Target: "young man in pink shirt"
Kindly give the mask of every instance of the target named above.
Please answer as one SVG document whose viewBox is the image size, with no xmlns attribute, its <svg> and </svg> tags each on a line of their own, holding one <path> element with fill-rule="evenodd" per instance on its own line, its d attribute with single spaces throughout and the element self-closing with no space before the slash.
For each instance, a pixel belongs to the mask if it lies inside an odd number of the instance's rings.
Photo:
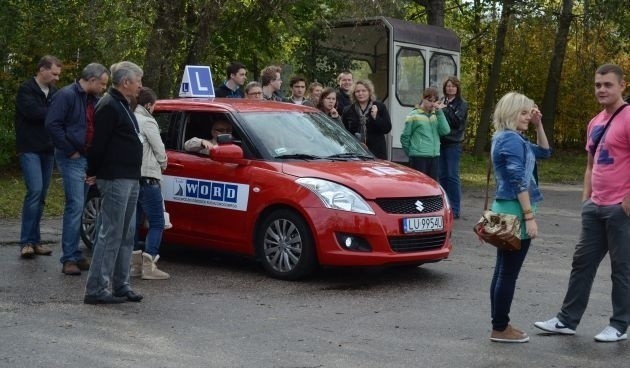
<svg viewBox="0 0 630 368">
<path fill-rule="evenodd" d="M 612 298 L 613 313 L 608 326 L 593 339 L 600 342 L 615 342 L 627 339 L 627 330 L 630 317 L 630 109 L 622 98 L 625 86 L 623 70 L 618 65 L 606 64 L 598 68 L 595 75 L 595 96 L 604 109 L 589 122 L 587 133 L 587 143 L 588 159 L 584 179 L 582 214 L 582 229 L 579 241 L 575 249 L 569 284 L 560 313 L 548 321 L 536 322 L 535 326 L 547 332 L 558 334 L 573 335 L 586 309 L 594 278 L 600 263 L 608 252 L 610 257 L 612 273 Z"/>
</svg>

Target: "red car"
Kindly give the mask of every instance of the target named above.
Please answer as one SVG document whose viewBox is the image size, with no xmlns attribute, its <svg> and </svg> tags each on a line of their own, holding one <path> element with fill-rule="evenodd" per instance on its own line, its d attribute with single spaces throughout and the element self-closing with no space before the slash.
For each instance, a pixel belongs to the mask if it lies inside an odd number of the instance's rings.
<svg viewBox="0 0 630 368">
<path fill-rule="evenodd" d="M 258 258 L 271 276 L 282 279 L 298 279 L 311 273 L 316 265 L 349 266 L 408 265 L 439 261 L 448 257 L 451 250 L 452 215 L 445 192 L 435 181 L 408 167 L 377 159 L 341 126 L 315 109 L 287 103 L 233 99 L 174 99 L 157 101 L 154 114 L 160 125 L 168 157 L 168 167 L 164 173 L 162 190 L 173 227 L 163 233 L 163 241 L 170 244 L 194 246 L 242 254 Z M 232 134 L 218 136 L 219 145 L 212 148 L 209 155 L 184 151 L 184 142 L 193 137 L 211 139 L 211 127 L 214 120 L 228 120 L 232 125 Z M 95 197 L 86 204 L 83 227 L 84 240 L 89 244 L 94 232 L 92 224 L 99 208 Z"/>
</svg>

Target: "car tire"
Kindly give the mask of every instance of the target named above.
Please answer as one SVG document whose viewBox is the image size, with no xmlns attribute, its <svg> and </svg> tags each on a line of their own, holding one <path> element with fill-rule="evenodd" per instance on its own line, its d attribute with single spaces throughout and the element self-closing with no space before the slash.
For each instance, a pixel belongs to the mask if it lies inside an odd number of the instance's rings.
<svg viewBox="0 0 630 368">
<path fill-rule="evenodd" d="M 83 241 L 87 248 L 91 250 L 93 246 L 96 235 L 96 225 L 97 221 L 102 199 L 98 190 L 95 186 L 91 186 L 88 193 L 84 206 L 81 219 L 81 223 L 80 234 Z"/>
<path fill-rule="evenodd" d="M 311 274 L 317 263 L 315 253 L 313 237 L 307 223 L 300 215 L 289 209 L 279 209 L 268 214 L 263 220 L 258 230 L 255 240 L 259 257 L 265 269 L 272 277 L 285 280 L 296 280 Z"/>
</svg>

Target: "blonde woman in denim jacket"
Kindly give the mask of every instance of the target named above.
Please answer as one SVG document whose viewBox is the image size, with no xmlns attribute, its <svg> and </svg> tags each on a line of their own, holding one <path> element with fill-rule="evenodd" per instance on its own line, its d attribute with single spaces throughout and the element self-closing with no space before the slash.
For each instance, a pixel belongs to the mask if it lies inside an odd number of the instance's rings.
<svg viewBox="0 0 630 368">
<path fill-rule="evenodd" d="M 523 343 L 529 341 L 528 334 L 510 325 L 509 314 L 517 279 L 532 240 L 538 233 L 535 215 L 537 203 L 542 202 L 542 194 L 538 188 L 534 173 L 537 158 L 548 158 L 550 154 L 549 144 L 541 120 L 542 115 L 532 100 L 524 95 L 514 92 L 510 92 L 501 98 L 496 106 L 493 117 L 493 123 L 496 131 L 492 139 L 491 155 L 496 183 L 496 196 L 491 209 L 496 212 L 517 215 L 521 220 L 521 251 L 507 251 L 498 249 L 495 269 L 490 290 L 492 326 L 491 340 L 497 342 Z M 522 134 L 531 124 L 535 127 L 537 135 L 537 144 L 530 143 Z"/>
</svg>

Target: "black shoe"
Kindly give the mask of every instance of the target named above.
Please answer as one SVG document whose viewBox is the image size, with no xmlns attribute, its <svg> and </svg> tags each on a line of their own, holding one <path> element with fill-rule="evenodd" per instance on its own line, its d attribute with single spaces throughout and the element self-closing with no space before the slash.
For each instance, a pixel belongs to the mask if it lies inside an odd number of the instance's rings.
<svg viewBox="0 0 630 368">
<path fill-rule="evenodd" d="M 93 304 L 91 305 L 100 304 L 120 304 L 125 302 L 127 298 L 117 297 L 112 295 L 108 295 L 104 297 L 98 297 L 90 295 L 85 295 L 84 300 L 84 304 Z"/>
<path fill-rule="evenodd" d="M 143 299 L 143 295 L 138 294 L 131 290 L 127 291 L 127 292 L 119 294 L 114 294 L 115 297 L 126 298 L 126 301 L 135 302 L 139 302 Z"/>
</svg>

